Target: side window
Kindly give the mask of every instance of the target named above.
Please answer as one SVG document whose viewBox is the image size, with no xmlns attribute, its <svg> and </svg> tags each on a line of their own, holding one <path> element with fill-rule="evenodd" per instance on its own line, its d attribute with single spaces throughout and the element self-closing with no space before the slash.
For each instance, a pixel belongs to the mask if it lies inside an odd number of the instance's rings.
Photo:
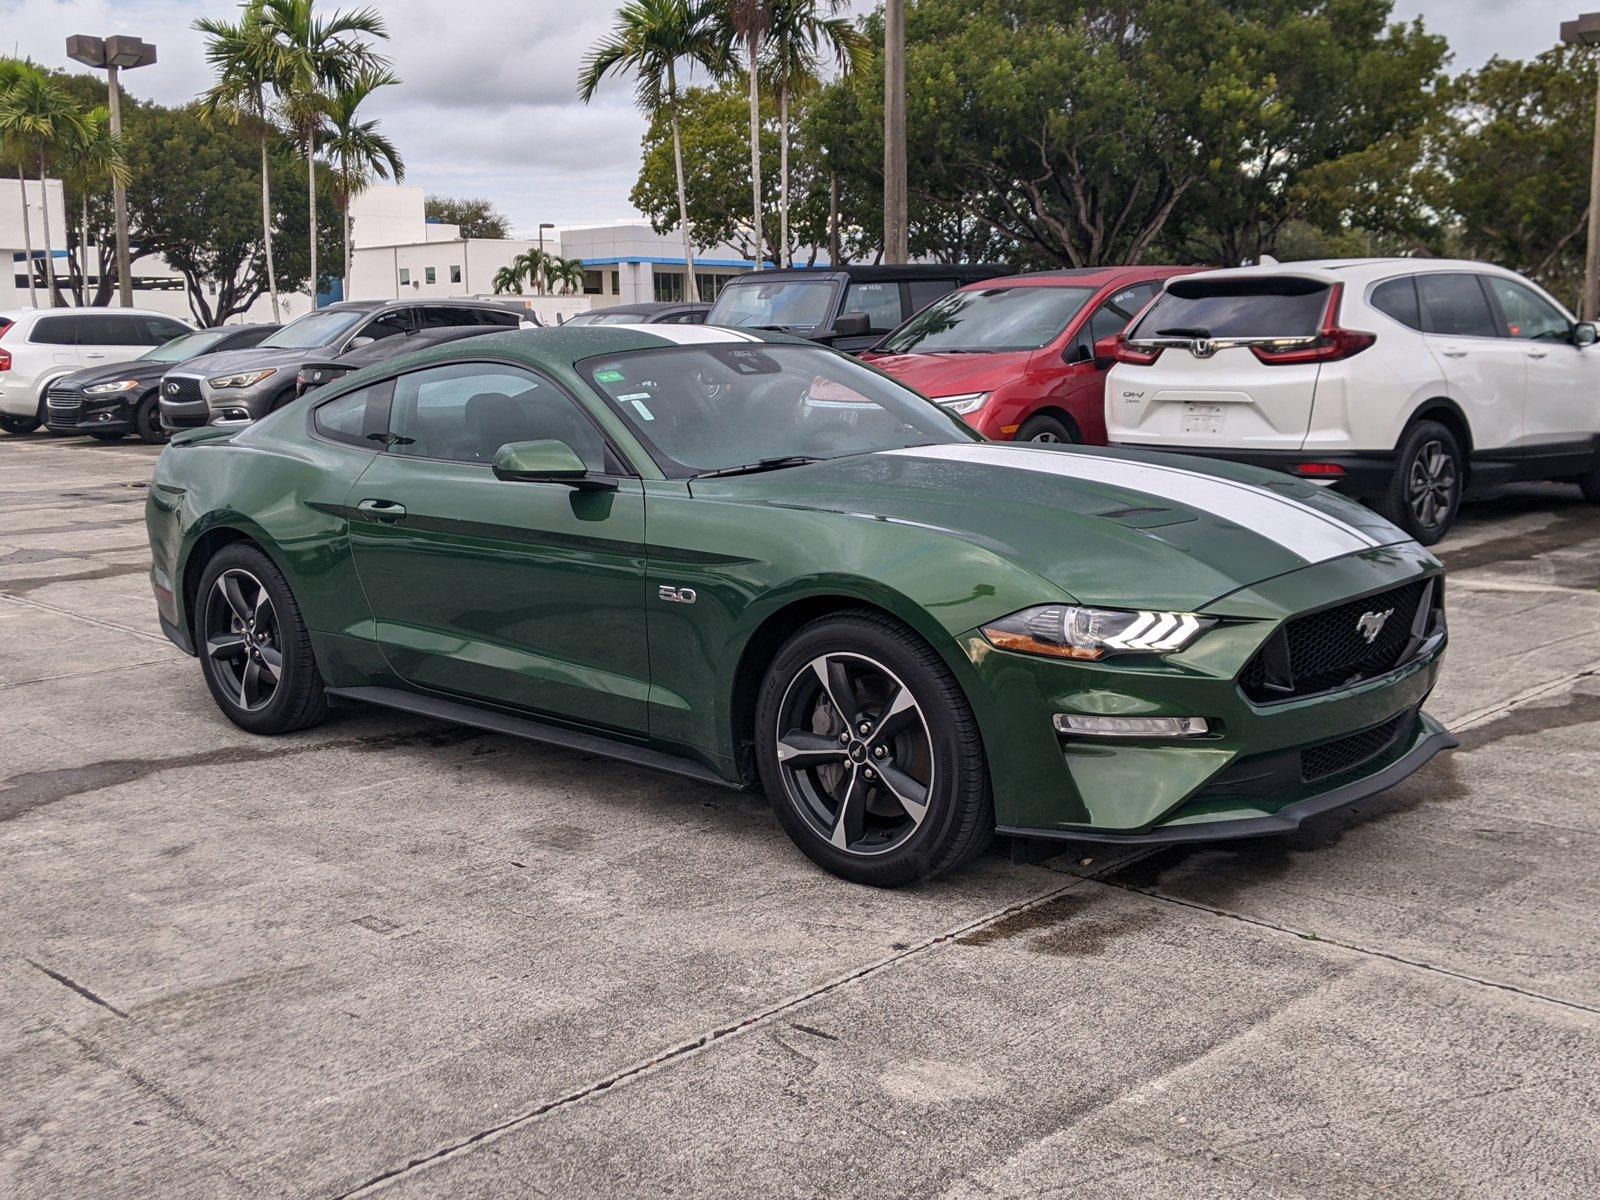
<svg viewBox="0 0 1600 1200">
<path fill-rule="evenodd" d="M 1505 326 L 1505 331 L 1510 337 L 1525 340 L 1566 341 L 1571 337 L 1571 326 L 1566 317 L 1545 299 L 1525 286 L 1515 281 L 1492 275 L 1485 278 L 1498 304 Z"/>
<path fill-rule="evenodd" d="M 407 309 L 397 309 L 382 314 L 369 322 L 358 330 L 356 336 L 368 337 L 376 341 L 406 333 L 412 328 L 412 322 L 415 310 Z"/>
<path fill-rule="evenodd" d="M 1376 286 L 1371 293 L 1370 302 L 1374 308 L 1409 328 L 1419 331 L 1423 328 L 1415 278 L 1408 276 L 1387 281 Z"/>
<path fill-rule="evenodd" d="M 605 448 L 602 436 L 573 399 L 547 380 L 513 367 L 483 363 L 459 363 L 409 373 L 396 380 L 389 425 L 391 454 L 489 465 L 502 445 L 515 442 L 551 439 L 566 442 L 592 471 L 605 470 Z"/>
<path fill-rule="evenodd" d="M 313 424 L 316 431 L 323 436 L 332 440 L 357 445 L 376 452 L 383 431 L 380 427 L 382 422 L 381 397 L 387 390 L 386 384 L 362 389 L 337 397 L 318 406 L 313 413 Z"/>
<path fill-rule="evenodd" d="M 28 337 L 29 343 L 53 345 L 73 346 L 79 344 L 78 329 L 78 319 L 70 316 L 39 317 Z"/>
<path fill-rule="evenodd" d="M 900 290 L 898 282 L 853 282 L 848 286 L 842 313 L 865 313 L 869 318 L 871 330 L 887 332 L 897 327 L 902 321 Z"/>
<path fill-rule="evenodd" d="M 910 313 L 907 315 L 913 315 L 956 288 L 958 281 L 952 280 L 912 280 L 908 282 Z"/>
<path fill-rule="evenodd" d="M 144 317 L 135 319 L 141 328 L 142 336 L 140 344 L 152 347 L 162 345 L 174 338 L 184 335 L 192 331 L 175 321 L 160 317 Z"/>
<path fill-rule="evenodd" d="M 1089 331 L 1092 342 L 1106 336 L 1111 336 L 1121 333 L 1132 319 L 1158 291 L 1158 285 L 1152 282 L 1133 285 L 1117 292 L 1096 310 L 1090 321 Z"/>
<path fill-rule="evenodd" d="M 1421 274 L 1417 278 L 1417 286 L 1425 321 L 1425 330 L 1432 333 L 1459 336 L 1498 337 L 1500 333 L 1478 275 L 1461 272 Z"/>
</svg>

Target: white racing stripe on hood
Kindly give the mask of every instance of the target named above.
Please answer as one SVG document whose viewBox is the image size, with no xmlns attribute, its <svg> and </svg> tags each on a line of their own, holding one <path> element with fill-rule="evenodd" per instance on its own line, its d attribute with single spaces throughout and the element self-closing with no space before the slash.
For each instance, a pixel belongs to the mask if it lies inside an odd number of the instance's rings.
<svg viewBox="0 0 1600 1200">
<path fill-rule="evenodd" d="M 1177 467 L 1015 446 L 953 444 L 909 448 L 887 452 L 910 457 L 991 465 L 1044 473 L 1127 489 L 1201 510 L 1273 540 L 1312 564 L 1368 549 L 1382 544 L 1366 533 L 1294 499 L 1264 488 Z"/>
<path fill-rule="evenodd" d="M 617 323 L 606 327 L 611 329 L 626 330 L 651 335 L 679 345 L 746 343 L 759 342 L 763 339 L 748 334 L 725 328 L 699 325 L 649 324 L 629 324 Z"/>
</svg>

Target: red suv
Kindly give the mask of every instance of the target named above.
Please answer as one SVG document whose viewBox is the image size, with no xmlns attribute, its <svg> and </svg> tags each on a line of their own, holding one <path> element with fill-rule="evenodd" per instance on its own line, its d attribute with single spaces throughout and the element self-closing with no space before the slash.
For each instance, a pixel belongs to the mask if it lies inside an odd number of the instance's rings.
<svg viewBox="0 0 1600 1200">
<path fill-rule="evenodd" d="M 1095 359 L 1094 344 L 1101 337 L 1117 334 L 1160 290 L 1165 279 L 1203 269 L 1187 267 L 1111 267 L 1034 273 L 967 285 L 935 301 L 882 340 L 864 359 L 962 416 L 973 427 L 991 439 L 1106 444 L 1102 386 L 1112 359 Z"/>
</svg>

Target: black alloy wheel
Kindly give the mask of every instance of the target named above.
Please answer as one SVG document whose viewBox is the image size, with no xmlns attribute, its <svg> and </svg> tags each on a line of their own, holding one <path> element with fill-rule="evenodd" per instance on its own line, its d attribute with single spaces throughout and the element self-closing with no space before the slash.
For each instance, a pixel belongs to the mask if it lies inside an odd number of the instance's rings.
<svg viewBox="0 0 1600 1200">
<path fill-rule="evenodd" d="M 205 638 L 202 648 L 231 702 L 244 712 L 259 712 L 270 704 L 282 680 L 284 665 L 277 614 L 265 585 L 257 577 L 241 567 L 224 570 L 213 582 L 205 607 Z"/>
<path fill-rule="evenodd" d="M 133 422 L 135 434 L 141 442 L 148 444 L 164 444 L 168 439 L 168 435 L 161 425 L 158 401 L 156 394 L 152 392 L 141 400 L 135 410 Z"/>
</svg>

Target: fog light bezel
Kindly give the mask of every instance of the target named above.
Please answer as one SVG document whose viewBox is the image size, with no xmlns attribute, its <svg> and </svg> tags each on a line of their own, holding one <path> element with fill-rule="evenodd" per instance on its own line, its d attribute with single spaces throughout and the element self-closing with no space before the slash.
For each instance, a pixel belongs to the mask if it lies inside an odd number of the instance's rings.
<svg viewBox="0 0 1600 1200">
<path fill-rule="evenodd" d="M 1097 714 L 1055 713 L 1052 723 L 1057 733 L 1065 737 L 1159 740 L 1182 740 L 1212 736 L 1216 730 L 1211 720 L 1204 717 L 1188 716 L 1180 717 L 1116 716 Z"/>
</svg>

